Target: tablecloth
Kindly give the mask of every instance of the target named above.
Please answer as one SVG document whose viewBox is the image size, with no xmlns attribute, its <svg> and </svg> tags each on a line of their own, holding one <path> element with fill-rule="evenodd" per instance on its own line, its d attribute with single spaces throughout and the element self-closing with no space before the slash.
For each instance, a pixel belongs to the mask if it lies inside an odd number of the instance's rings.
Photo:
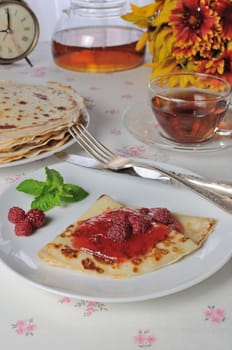
<svg viewBox="0 0 232 350">
<path fill-rule="evenodd" d="M 188 289 L 166 296 L 150 300 L 124 303 L 109 303 L 78 299 L 51 293 L 35 287 L 9 269 L 5 264 L 0 264 L 0 341 L 1 349 L 39 349 L 44 348 L 61 349 L 65 348 L 86 350 L 97 349 L 128 349 L 132 350 L 149 348 L 154 350 L 205 349 L 215 349 L 231 350 L 232 343 L 232 259 L 216 273 L 204 281 Z M 125 128 L 122 121 L 123 112 L 128 105 L 146 97 L 147 90 L 146 86 L 150 72 L 149 68 L 143 67 L 124 72 L 107 74 L 81 73 L 61 69 L 54 64 L 51 54 L 49 43 L 40 43 L 30 58 L 33 64 L 32 69 L 25 61 L 0 67 L 1 78 L 22 82 L 45 83 L 51 81 L 56 81 L 74 86 L 85 98 L 90 115 L 89 131 L 122 155 L 173 164 L 212 178 L 230 181 L 232 172 L 231 149 L 203 153 L 191 152 L 174 152 L 147 145 L 132 136 Z M 0 188 L 1 192 L 24 176 L 46 165 L 56 164 L 57 160 L 54 156 L 24 164 L 0 169 Z M 79 146 L 73 144 L 68 151 L 84 155 Z"/>
</svg>

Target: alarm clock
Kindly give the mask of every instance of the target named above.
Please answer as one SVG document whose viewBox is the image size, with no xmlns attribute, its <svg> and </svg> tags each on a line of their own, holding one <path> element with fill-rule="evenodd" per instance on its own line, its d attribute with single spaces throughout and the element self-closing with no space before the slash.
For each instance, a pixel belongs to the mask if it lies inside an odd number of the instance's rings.
<svg viewBox="0 0 232 350">
<path fill-rule="evenodd" d="M 0 0 L 0 64 L 8 64 L 13 63 L 22 59 L 26 59 L 29 64 L 32 65 L 27 56 L 31 53 L 36 46 L 39 38 L 39 33 L 40 31 L 38 19 L 34 13 L 26 3 L 22 0 Z"/>
</svg>

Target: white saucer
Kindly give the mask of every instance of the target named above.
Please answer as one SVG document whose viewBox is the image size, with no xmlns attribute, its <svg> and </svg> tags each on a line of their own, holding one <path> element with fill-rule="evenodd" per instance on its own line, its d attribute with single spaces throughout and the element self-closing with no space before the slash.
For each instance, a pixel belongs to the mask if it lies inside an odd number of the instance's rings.
<svg viewBox="0 0 232 350">
<path fill-rule="evenodd" d="M 175 151 L 193 151 L 202 152 L 217 151 L 231 147 L 232 147 L 232 137 L 223 137 L 215 134 L 213 138 L 208 141 L 202 143 L 192 144 L 184 144 L 184 145 L 170 141 L 162 136 L 159 131 L 158 124 L 155 118 L 148 100 L 144 100 L 136 103 L 126 109 L 123 113 L 123 122 L 127 130 L 135 137 L 140 141 L 146 144 L 151 145 L 165 149 Z"/>
</svg>

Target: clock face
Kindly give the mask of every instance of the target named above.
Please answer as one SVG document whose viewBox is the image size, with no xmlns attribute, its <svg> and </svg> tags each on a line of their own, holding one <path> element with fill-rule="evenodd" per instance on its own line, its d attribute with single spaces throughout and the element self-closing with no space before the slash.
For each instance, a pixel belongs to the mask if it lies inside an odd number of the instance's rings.
<svg viewBox="0 0 232 350">
<path fill-rule="evenodd" d="M 37 19 L 33 12 L 23 3 L 14 0 L 10 1 L 6 1 L 0 2 L 0 63 L 10 63 L 21 59 L 25 57 L 33 50 L 37 43 L 39 35 L 39 27 Z"/>
</svg>

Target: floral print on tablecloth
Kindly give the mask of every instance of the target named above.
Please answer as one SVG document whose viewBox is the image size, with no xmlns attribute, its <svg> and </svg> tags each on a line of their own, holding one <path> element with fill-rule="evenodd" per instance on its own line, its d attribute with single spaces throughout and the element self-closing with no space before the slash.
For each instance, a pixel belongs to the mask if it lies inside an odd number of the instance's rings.
<svg viewBox="0 0 232 350">
<path fill-rule="evenodd" d="M 204 311 L 205 320 L 210 322 L 213 323 L 219 324 L 225 321 L 225 312 L 222 308 L 218 307 L 215 307 L 215 305 L 211 306 L 208 306 L 208 309 Z"/>
<path fill-rule="evenodd" d="M 35 331 L 36 331 L 36 325 L 34 322 L 33 318 L 31 318 L 27 320 L 23 320 L 21 319 L 16 322 L 17 323 L 12 324 L 12 329 L 14 329 L 17 334 L 20 335 L 33 336 Z"/>
<path fill-rule="evenodd" d="M 140 348 L 148 348 L 152 346 L 157 340 L 155 336 L 152 335 L 151 330 L 148 329 L 144 330 L 140 329 L 136 335 L 134 337 L 134 343 Z"/>
<path fill-rule="evenodd" d="M 61 297 L 63 298 L 59 299 L 59 302 L 63 304 L 72 304 L 73 306 L 84 310 L 83 315 L 85 317 L 89 317 L 93 315 L 95 313 L 101 311 L 108 311 L 108 310 L 107 306 L 103 303 L 102 303 L 95 301 L 87 301 L 83 300 L 77 301 L 73 303 L 71 298 L 69 297 Z"/>
</svg>

